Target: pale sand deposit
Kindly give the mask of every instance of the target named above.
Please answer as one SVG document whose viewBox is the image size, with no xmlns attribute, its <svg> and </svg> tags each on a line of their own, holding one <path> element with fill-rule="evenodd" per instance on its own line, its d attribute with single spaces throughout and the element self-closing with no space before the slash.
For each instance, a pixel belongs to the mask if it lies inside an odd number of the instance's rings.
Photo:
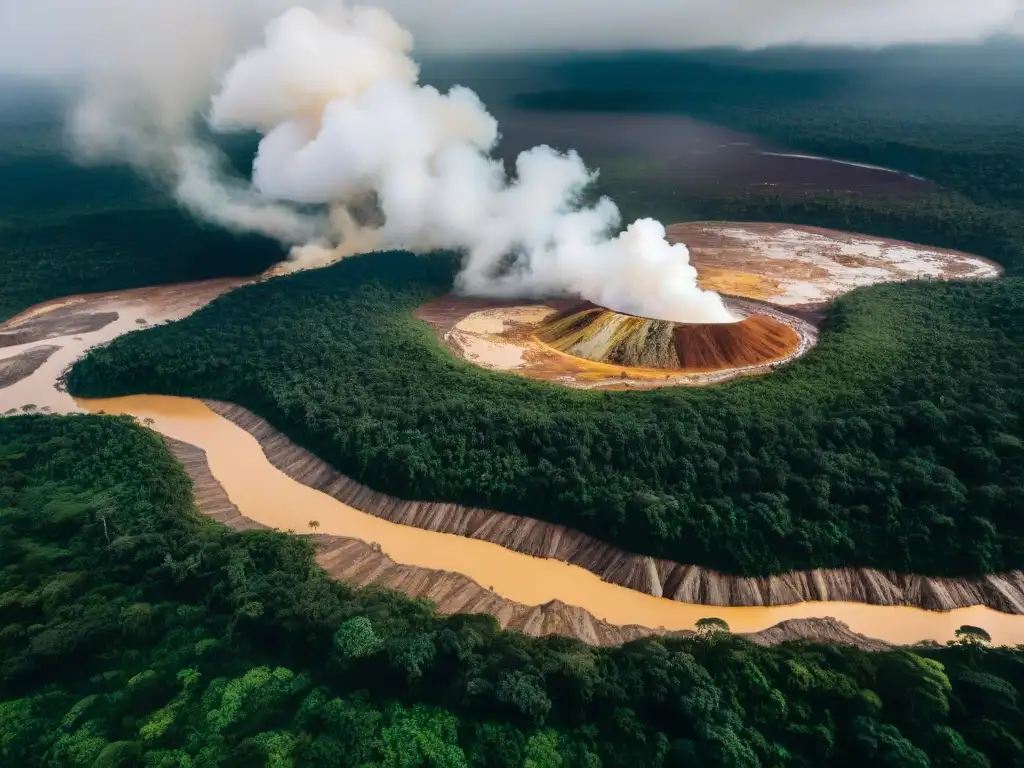
<svg viewBox="0 0 1024 768">
<path fill-rule="evenodd" d="M 974 280 L 996 278 L 1002 271 L 999 266 L 981 257 L 956 251 L 820 228 L 766 223 L 694 222 L 667 227 L 670 241 L 686 243 L 690 251 L 692 262 L 701 274 L 701 287 L 769 302 L 782 306 L 825 304 L 854 289 L 880 283 L 928 279 Z"/>
<path fill-rule="evenodd" d="M 719 370 L 689 372 L 613 364 L 566 353 L 543 341 L 537 335 L 548 318 L 572 302 L 561 301 L 523 306 L 496 299 L 492 306 L 480 308 L 481 301 L 448 296 L 417 308 L 416 316 L 432 325 L 452 352 L 468 361 L 490 370 L 506 372 L 540 380 L 555 382 L 572 388 L 616 390 L 649 389 L 671 386 L 706 386 L 742 377 L 767 373 L 804 355 L 817 343 L 817 329 L 807 322 L 770 306 L 754 304 L 744 299 L 730 298 L 727 303 L 738 316 L 761 314 L 782 322 L 796 331 L 799 341 L 791 353 L 777 360 L 752 365 L 723 368 Z M 459 314 L 460 303 L 465 309 Z"/>
<path fill-rule="evenodd" d="M 45 303 L 21 313 L 0 326 L 0 337 L 24 333 L 30 327 L 41 337 L 31 342 L 0 347 L 0 363 L 33 353 L 44 347 L 57 347 L 31 374 L 0 390 L 0 413 L 29 405 L 55 413 L 68 413 L 77 411 L 72 398 L 59 386 L 63 373 L 92 347 L 106 343 L 120 336 L 149 326 L 181 319 L 209 303 L 218 296 L 245 283 L 243 279 L 221 279 L 109 293 L 78 296 Z M 75 314 L 108 316 L 102 326 L 94 330 L 47 334 L 45 321 L 48 315 L 65 314 L 73 306 Z"/>
<path fill-rule="evenodd" d="M 445 339 L 450 348 L 466 359 L 488 369 L 502 371 L 512 371 L 522 368 L 526 363 L 527 346 L 507 338 L 504 334 L 514 328 L 524 326 L 534 326 L 555 311 L 552 307 L 531 305 L 519 307 L 488 309 L 472 313 L 463 318 L 446 334 Z"/>
<path fill-rule="evenodd" d="M 926 639 L 945 641 L 964 623 L 983 626 L 998 644 L 1024 643 L 1024 618 L 975 607 L 940 613 L 913 608 L 837 602 L 800 604 L 769 608 L 726 608 L 681 603 L 648 595 L 605 582 L 587 570 L 555 560 L 524 555 L 484 541 L 403 526 L 365 514 L 289 478 L 270 464 L 256 440 L 247 432 L 209 410 L 202 402 L 185 398 L 136 396 L 103 400 L 77 400 L 80 407 L 93 413 L 129 414 L 167 436 L 204 449 L 211 470 L 241 514 L 255 522 L 285 531 L 306 532 L 311 519 L 320 522 L 318 533 L 359 539 L 375 543 L 397 563 L 462 574 L 501 596 L 526 605 L 539 605 L 555 600 L 583 608 L 599 619 L 618 625 L 636 625 L 673 630 L 693 629 L 698 619 L 714 615 L 723 619 L 737 632 L 756 632 L 788 619 L 834 616 L 856 632 L 903 645 Z"/>
</svg>

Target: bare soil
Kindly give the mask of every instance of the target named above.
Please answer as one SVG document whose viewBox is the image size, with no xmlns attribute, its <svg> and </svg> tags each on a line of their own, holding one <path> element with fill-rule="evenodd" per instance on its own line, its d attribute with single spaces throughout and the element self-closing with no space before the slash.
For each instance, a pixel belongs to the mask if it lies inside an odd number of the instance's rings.
<svg viewBox="0 0 1024 768">
<path fill-rule="evenodd" d="M 107 312 L 85 313 L 75 306 L 65 306 L 44 314 L 30 317 L 22 321 L 6 325 L 0 333 L 0 347 L 16 346 L 59 337 L 95 332 L 118 320 L 118 312 Z"/>
<path fill-rule="evenodd" d="M 0 390 L 8 387 L 31 375 L 51 357 L 61 347 L 52 346 L 38 346 L 12 357 L 0 359 Z"/>
<path fill-rule="evenodd" d="M 755 313 L 734 323 L 686 324 L 627 315 L 585 303 L 576 309 L 559 313 L 544 321 L 534 334 L 537 339 L 561 352 L 594 361 L 631 367 L 654 368 L 674 372 L 711 372 L 755 366 L 788 359 L 800 345 L 800 335 L 788 325 L 770 316 Z"/>
<path fill-rule="evenodd" d="M 690 250 L 691 262 L 698 270 L 702 288 L 762 301 L 788 308 L 820 308 L 853 289 L 881 283 L 926 279 L 951 280 L 993 279 L 1003 272 L 994 262 L 966 253 L 894 240 L 813 227 L 765 223 L 693 222 L 667 227 L 669 241 L 685 243 Z"/>
<path fill-rule="evenodd" d="M 194 283 L 169 285 L 117 292 L 73 296 L 40 304 L 0 324 L 0 413 L 29 404 L 58 413 L 78 411 L 72 399 L 60 386 L 63 373 L 91 348 L 146 326 L 179 319 L 207 304 L 219 295 L 246 282 L 240 279 L 219 279 Z"/>
<path fill-rule="evenodd" d="M 512 300 L 483 300 L 446 296 L 417 308 L 413 315 L 430 324 L 453 354 L 485 368 L 583 389 L 622 390 L 648 389 L 669 386 L 704 386 L 744 376 L 765 374 L 805 353 L 818 341 L 815 326 L 776 307 L 730 298 L 729 305 L 741 315 L 758 315 L 761 325 L 794 333 L 786 339 L 785 349 L 779 354 L 765 354 L 750 364 L 743 358 L 716 366 L 706 354 L 694 359 L 692 365 L 681 363 L 674 368 L 646 367 L 585 358 L 562 350 L 540 338 L 546 320 L 580 306 L 579 299 L 561 299 L 530 303 Z M 703 333 L 701 326 L 689 329 L 683 346 L 693 352 L 696 337 Z M 717 358 L 726 354 L 719 349 L 713 354 Z M 759 332 L 767 329 L 750 327 Z"/>
</svg>

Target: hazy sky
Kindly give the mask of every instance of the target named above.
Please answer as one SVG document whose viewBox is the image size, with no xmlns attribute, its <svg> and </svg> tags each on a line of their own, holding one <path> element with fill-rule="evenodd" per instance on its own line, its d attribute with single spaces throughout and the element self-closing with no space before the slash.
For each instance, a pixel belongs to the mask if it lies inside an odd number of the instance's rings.
<svg viewBox="0 0 1024 768">
<path fill-rule="evenodd" d="M 382 0 L 376 4 L 393 12 L 400 23 L 414 32 L 419 50 L 460 52 L 484 50 L 658 48 L 688 48 L 713 45 L 748 47 L 799 43 L 872 46 L 912 42 L 972 41 L 998 34 L 1020 34 L 1024 29 L 1024 0 L 501 0 Z M 165 48 L 182 43 L 181 29 L 188 29 L 183 54 L 204 57 L 229 45 L 225 38 L 248 40 L 270 15 L 296 3 L 285 0 L 0 0 L 0 71 L 41 72 L 94 68 L 114 48 Z M 304 3 L 315 10 L 323 5 L 323 0 Z M 111 46 L 113 36 L 122 37 Z"/>
<path fill-rule="evenodd" d="M 1019 25 L 1024 5 L 1020 0 L 508 0 L 496 3 L 467 0 L 385 0 L 380 4 L 394 11 L 423 43 L 440 49 L 559 47 L 588 48 L 679 48 L 718 45 L 749 47 L 796 43 L 873 45 L 912 42 L 934 42 L 976 40 Z"/>
<path fill-rule="evenodd" d="M 278 18 L 263 37 L 266 23 L 297 3 L 286 0 L 0 0 L 0 74 L 38 75 L 78 84 L 67 118 L 69 146 L 82 161 L 126 163 L 169 190 L 193 215 L 234 231 L 258 232 L 295 246 L 298 259 L 322 261 L 363 250 L 371 240 L 387 247 L 455 248 L 468 254 L 459 286 L 475 293 L 529 295 L 566 291 L 624 311 L 690 322 L 719 322 L 730 317 L 719 297 L 699 291 L 684 249 L 670 247 L 658 222 L 642 221 L 615 238 L 620 216 L 611 200 L 581 210 L 573 202 L 592 177 L 578 156 L 540 148 L 521 154 L 513 181 L 488 154 L 499 128 L 474 95 L 464 90 L 447 95 L 419 87 L 409 34 L 379 11 L 338 12 L 338 0 L 312 0 Z M 1020 0 L 382 0 L 378 4 L 413 34 L 418 53 L 536 50 L 678 49 L 717 46 L 749 48 L 789 44 L 880 46 L 903 43 L 969 42 L 1022 31 Z M 217 148 L 196 131 L 196 114 L 207 114 L 214 129 L 244 127 L 263 132 L 252 181 L 224 173 Z M 384 217 L 380 228 L 359 227 L 352 216 L 299 212 L 290 202 L 329 204 L 335 214 L 366 202 L 371 191 Z M 519 254 L 513 269 L 504 269 L 507 254 Z"/>
</svg>

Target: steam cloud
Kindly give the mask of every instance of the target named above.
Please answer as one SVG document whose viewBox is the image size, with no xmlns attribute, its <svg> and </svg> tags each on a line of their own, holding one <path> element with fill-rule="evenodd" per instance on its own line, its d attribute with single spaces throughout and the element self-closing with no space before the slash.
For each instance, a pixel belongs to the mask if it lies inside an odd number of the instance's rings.
<svg viewBox="0 0 1024 768">
<path fill-rule="evenodd" d="M 222 171 L 224 160 L 214 147 L 195 139 L 196 109 L 216 86 L 217 75 L 230 60 L 230 52 L 255 31 L 251 19 L 222 3 L 203 4 L 200 0 L 180 0 L 179 4 L 157 0 L 151 4 L 124 2 L 102 9 L 77 5 L 48 10 L 66 21 L 57 32 L 75 36 L 65 41 L 57 33 L 42 50 L 51 52 L 64 41 L 81 59 L 62 60 L 59 51 L 48 64 L 27 68 L 30 73 L 62 75 L 61 65 L 83 66 L 85 75 L 81 96 L 69 117 L 68 127 L 78 159 L 87 163 L 113 161 L 126 162 L 155 181 L 171 188 L 180 203 L 196 216 L 237 232 L 255 232 L 289 244 L 317 237 L 327 229 L 323 222 L 262 198 L 242 180 L 230 180 Z"/>
<path fill-rule="evenodd" d="M 668 246 L 660 223 L 641 219 L 616 237 L 607 236 L 620 222 L 611 200 L 583 208 L 576 201 L 593 178 L 575 152 L 563 155 L 543 146 L 520 155 L 511 182 L 490 155 L 498 136 L 497 125 L 473 93 L 459 87 L 446 94 L 418 85 L 418 68 L 410 57 L 412 38 L 384 10 L 328 7 L 321 13 L 286 6 L 289 0 L 107 0 L 70 4 L 60 0 L 0 0 L 0 71 L 81 78 L 85 91 L 68 125 L 82 159 L 126 161 L 173 189 L 182 204 L 197 215 L 237 231 L 258 231 L 291 246 L 295 266 L 316 266 L 351 253 L 383 247 L 454 248 L 467 253 L 458 287 L 467 292 L 507 295 L 574 293 L 624 311 L 685 321 L 722 322 L 732 319 L 717 295 L 698 290 L 685 246 Z M 735 45 L 748 48 L 781 43 L 883 44 L 901 42 L 961 41 L 1021 31 L 1020 1 L 1009 0 L 875 0 L 852 4 L 845 0 L 637 0 L 633 3 L 566 0 L 557 4 L 520 0 L 498 6 L 442 0 L 381 0 L 387 7 L 401 10 L 432 47 L 451 50 L 481 48 Z M 216 150 L 196 137 L 195 115 L 205 107 L 215 131 L 258 130 L 263 136 L 250 183 L 226 175 Z M 294 203 L 325 204 L 328 214 L 309 214 Z"/>
<path fill-rule="evenodd" d="M 228 72 L 212 102 L 211 123 L 216 130 L 257 130 L 264 136 L 254 163 L 253 186 L 269 199 L 328 205 L 347 213 L 350 205 L 376 199 L 383 223 L 362 228 L 352 217 L 336 213 L 332 218 L 348 226 L 340 242 L 303 246 L 291 254 L 299 265 L 321 264 L 371 246 L 417 250 L 456 249 L 467 254 L 456 286 L 475 295 L 538 296 L 569 293 L 624 311 L 689 322 L 727 322 L 734 319 L 717 294 L 700 290 L 685 247 L 666 243 L 664 227 L 651 220 L 638 221 L 614 240 L 607 235 L 619 222 L 619 211 L 609 199 L 587 208 L 576 202 L 593 177 L 576 153 L 562 154 L 543 146 L 519 156 L 514 180 L 508 181 L 502 164 L 489 155 L 498 138 L 498 126 L 472 91 L 456 87 L 446 94 L 418 84 L 418 68 L 411 58 L 412 36 L 379 8 L 336 8 L 319 15 L 304 8 L 293 8 L 267 25 L 265 43 L 243 55 Z"/>
</svg>

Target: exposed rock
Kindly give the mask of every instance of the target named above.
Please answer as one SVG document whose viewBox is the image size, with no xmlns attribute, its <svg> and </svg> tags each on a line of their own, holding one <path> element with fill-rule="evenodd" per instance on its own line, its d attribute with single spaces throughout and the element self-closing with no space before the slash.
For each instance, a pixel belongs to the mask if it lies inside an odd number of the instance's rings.
<svg viewBox="0 0 1024 768">
<path fill-rule="evenodd" d="M 787 359 L 800 347 L 800 337 L 796 331 L 774 317 L 757 314 L 732 323 L 690 324 L 645 318 L 619 313 L 584 302 L 547 320 L 537 331 L 538 338 L 561 352 L 597 362 L 633 367 L 693 371 L 712 371 L 753 366 Z"/>
<path fill-rule="evenodd" d="M 451 353 L 481 367 L 580 389 L 635 390 L 683 386 L 708 386 L 743 377 L 767 374 L 807 353 L 818 341 L 818 328 L 801 315 L 753 300 L 731 296 L 724 297 L 728 309 L 741 320 L 727 324 L 685 324 L 639 317 L 614 312 L 578 299 L 546 299 L 540 303 L 494 299 L 484 300 L 445 296 L 420 305 L 412 315 L 430 325 Z"/>
<path fill-rule="evenodd" d="M 883 651 L 894 647 L 888 643 L 852 631 L 846 624 L 831 617 L 799 619 L 786 620 L 764 630 L 744 635 L 750 640 L 761 645 L 769 646 L 791 641 L 804 640 L 812 642 L 852 645 L 868 651 Z"/>
<path fill-rule="evenodd" d="M 488 541 L 525 554 L 556 559 L 584 567 L 609 582 L 654 595 L 688 603 L 724 606 L 775 606 L 807 601 L 846 601 L 882 605 L 905 605 L 942 611 L 980 604 L 1010 614 L 1024 614 L 1024 571 L 955 579 L 902 574 L 863 568 L 814 569 L 767 577 L 738 577 L 709 569 L 630 553 L 564 526 L 499 512 L 448 503 L 402 500 L 373 490 L 345 476 L 307 450 L 295 444 L 261 418 L 241 406 L 206 399 L 208 407 L 249 432 L 258 440 L 271 464 L 299 482 L 323 492 L 359 510 L 396 523 Z"/>
<path fill-rule="evenodd" d="M 0 389 L 11 386 L 32 374 L 48 360 L 61 347 L 54 345 L 35 347 L 12 357 L 0 359 Z"/>
<path fill-rule="evenodd" d="M 4 330 L 0 334 L 0 347 L 19 345 L 54 338 L 97 331 L 116 321 L 119 316 L 117 312 L 105 312 L 83 313 L 80 307 L 71 306 L 54 309 L 38 316 L 30 317 L 20 321 L 16 318 L 4 326 Z"/>
<path fill-rule="evenodd" d="M 183 465 L 193 484 L 193 493 L 198 509 L 206 516 L 237 530 L 268 529 L 268 527 L 242 515 L 235 504 L 231 501 L 220 482 L 215 478 L 209 468 L 206 453 L 203 449 L 175 439 L 162 436 L 171 452 Z"/>
<path fill-rule="evenodd" d="M 479 613 L 494 616 L 503 628 L 513 629 L 533 636 L 562 635 L 597 645 L 618 644 L 652 634 L 656 631 L 635 625 L 618 626 L 602 622 L 583 609 L 556 600 L 537 606 L 529 606 L 509 600 L 485 588 L 462 574 L 396 564 L 391 558 L 362 541 L 345 537 L 317 536 L 317 562 L 330 574 L 340 580 L 362 586 L 373 584 L 388 587 L 411 596 L 430 599 L 442 614 Z"/>
<path fill-rule="evenodd" d="M 671 632 L 634 625 L 619 626 L 600 621 L 584 609 L 555 600 L 538 606 L 529 606 L 506 599 L 461 574 L 398 564 L 370 544 L 354 538 L 322 535 L 314 535 L 318 562 L 332 577 L 359 586 L 378 585 L 433 602 L 442 614 L 469 613 L 487 614 L 496 618 L 501 626 L 532 636 L 558 635 L 578 639 L 593 645 L 615 645 L 651 635 L 687 636 L 693 632 Z M 237 531 L 268 528 L 242 515 L 211 472 L 203 449 L 171 438 L 163 437 L 174 456 L 180 460 L 192 481 L 196 504 L 203 514 Z M 882 650 L 891 646 L 855 633 L 839 621 L 830 618 L 786 621 L 760 632 L 747 635 L 753 642 L 768 645 L 802 639 L 853 644 L 868 650 Z"/>
</svg>

